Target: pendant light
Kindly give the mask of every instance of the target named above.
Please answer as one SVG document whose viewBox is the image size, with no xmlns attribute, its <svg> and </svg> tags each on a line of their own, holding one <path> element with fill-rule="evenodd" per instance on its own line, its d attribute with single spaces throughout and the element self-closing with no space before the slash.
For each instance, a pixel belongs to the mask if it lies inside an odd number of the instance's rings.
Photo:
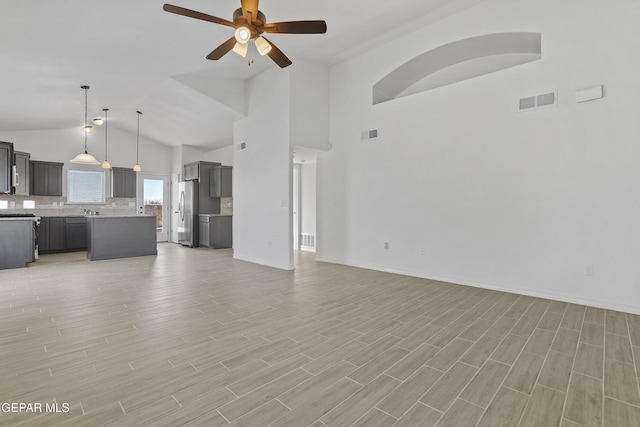
<svg viewBox="0 0 640 427">
<path fill-rule="evenodd" d="M 104 119 L 105 129 L 105 159 L 102 163 L 102 168 L 105 169 L 110 169 L 111 167 L 110 163 L 108 160 L 108 109 L 106 108 L 104 109 L 103 110 L 105 115 Z M 95 123 L 95 118 L 94 121 Z"/>
<path fill-rule="evenodd" d="M 140 115 L 143 114 L 139 111 L 136 111 L 138 115 L 137 130 L 136 154 L 136 163 L 133 168 L 133 171 L 138 172 L 142 171 L 141 170 L 141 166 L 139 164 L 139 146 L 140 126 Z"/>
<path fill-rule="evenodd" d="M 87 133 L 93 130 L 93 128 L 87 125 L 87 91 L 90 87 L 86 85 L 80 86 L 85 92 L 85 100 L 84 133 L 84 152 L 78 155 L 70 161 L 72 163 L 90 165 L 98 165 L 101 163 L 96 160 L 94 156 L 90 155 L 87 148 Z"/>
</svg>

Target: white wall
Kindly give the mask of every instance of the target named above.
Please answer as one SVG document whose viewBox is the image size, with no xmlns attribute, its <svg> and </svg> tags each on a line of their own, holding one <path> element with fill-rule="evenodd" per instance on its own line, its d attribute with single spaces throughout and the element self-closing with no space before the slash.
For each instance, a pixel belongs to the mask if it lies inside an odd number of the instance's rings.
<svg viewBox="0 0 640 427">
<path fill-rule="evenodd" d="M 221 163 L 226 166 L 233 166 L 234 158 L 234 144 L 229 145 L 229 146 L 206 152 L 202 160 L 213 162 L 217 162 Z"/>
<path fill-rule="evenodd" d="M 640 16 L 640 3 L 627 0 L 608 2 L 570 0 L 560 3 L 552 1 L 524 2 L 493 0 L 331 68 L 331 152 L 318 155 L 318 259 L 546 297 L 640 313 L 640 288 L 637 284 L 637 267 L 640 256 L 639 134 L 640 50 L 636 16 Z M 371 87 L 391 70 L 419 54 L 449 42 L 473 36 L 502 31 L 542 31 L 543 44 L 542 60 L 378 105 L 371 106 Z M 525 113 L 517 112 L 518 98 L 558 90 L 559 106 Z M 603 83 L 606 96 L 601 100 L 577 105 L 574 100 L 575 90 Z M 379 138 L 363 142 L 359 140 L 360 131 L 378 128 Z M 593 276 L 584 275 L 588 266 L 593 268 Z"/>
<path fill-rule="evenodd" d="M 328 67 L 306 61 L 296 60 L 290 68 L 290 136 L 291 144 L 325 150 L 329 149 L 329 72 Z"/>
<path fill-rule="evenodd" d="M 234 152 L 234 218 L 233 223 L 234 257 L 240 259 L 284 269 L 293 269 L 292 230 L 291 184 L 292 180 L 292 152 L 289 140 L 289 72 L 275 66 L 248 81 L 248 118 L 236 122 L 234 128 L 234 145 L 246 140 L 246 149 Z"/>
</svg>

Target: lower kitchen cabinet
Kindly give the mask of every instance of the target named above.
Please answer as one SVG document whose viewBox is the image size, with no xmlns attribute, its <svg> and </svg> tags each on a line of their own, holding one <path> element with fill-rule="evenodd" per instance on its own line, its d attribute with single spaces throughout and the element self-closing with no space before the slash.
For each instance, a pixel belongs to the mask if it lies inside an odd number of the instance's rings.
<svg viewBox="0 0 640 427">
<path fill-rule="evenodd" d="M 65 220 L 65 250 L 71 251 L 72 250 L 87 250 L 87 222 L 85 217 L 67 217 Z"/>
<path fill-rule="evenodd" d="M 68 251 L 78 251 L 87 249 L 87 230 L 86 219 L 83 217 L 42 217 L 38 230 L 38 249 L 40 253 L 48 253 Z"/>
<path fill-rule="evenodd" d="M 216 249 L 227 248 L 232 248 L 232 216 L 228 215 L 199 215 L 199 228 L 200 246 Z"/>
<path fill-rule="evenodd" d="M 50 252 L 61 251 L 65 249 L 65 230 L 64 226 L 65 222 L 65 217 L 42 217 L 40 224 L 38 227 L 38 246 L 39 252 Z"/>
</svg>

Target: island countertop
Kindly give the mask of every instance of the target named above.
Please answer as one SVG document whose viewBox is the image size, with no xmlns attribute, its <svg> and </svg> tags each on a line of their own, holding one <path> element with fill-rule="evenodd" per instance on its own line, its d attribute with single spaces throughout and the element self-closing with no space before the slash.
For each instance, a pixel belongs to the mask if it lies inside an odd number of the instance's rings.
<svg viewBox="0 0 640 427">
<path fill-rule="evenodd" d="M 117 218 L 141 218 L 148 217 L 157 218 L 153 215 L 115 215 L 100 214 L 96 215 L 84 215 L 85 218 L 90 219 Z"/>
</svg>

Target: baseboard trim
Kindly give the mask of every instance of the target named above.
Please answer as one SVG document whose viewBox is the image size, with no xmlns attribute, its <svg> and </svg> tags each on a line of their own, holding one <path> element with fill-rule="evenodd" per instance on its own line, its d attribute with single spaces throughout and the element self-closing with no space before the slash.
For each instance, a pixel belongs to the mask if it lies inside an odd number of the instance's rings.
<svg viewBox="0 0 640 427">
<path fill-rule="evenodd" d="M 486 282 L 479 282 L 462 278 L 446 276 L 388 268 L 358 261 L 346 261 L 328 257 L 316 256 L 317 261 L 339 264 L 378 271 L 421 278 L 474 287 L 511 293 L 530 296 L 540 298 L 556 300 L 569 303 L 589 306 L 635 314 L 640 314 L 640 306 L 634 305 L 626 304 L 611 300 L 595 299 L 588 298 L 567 294 L 551 292 L 547 292 L 534 289 L 528 289 L 516 288 L 502 284 Z"/>
</svg>

